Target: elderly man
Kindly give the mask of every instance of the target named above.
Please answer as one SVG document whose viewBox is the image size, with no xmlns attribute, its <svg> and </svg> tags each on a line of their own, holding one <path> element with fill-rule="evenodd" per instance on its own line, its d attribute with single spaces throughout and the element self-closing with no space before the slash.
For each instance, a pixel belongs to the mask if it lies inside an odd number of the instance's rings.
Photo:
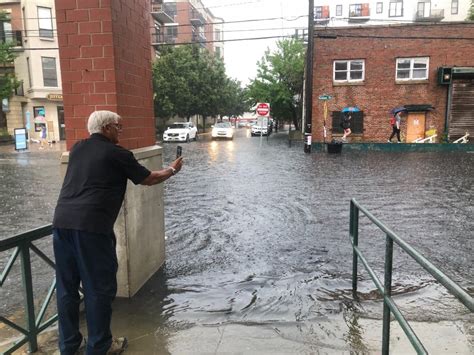
<svg viewBox="0 0 474 355">
<path fill-rule="evenodd" d="M 126 338 L 113 339 L 110 328 L 112 310 L 111 305 L 117 290 L 116 271 L 117 273 L 116 241 L 113 228 L 124 198 L 128 178 L 134 183 L 151 186 L 162 182 L 179 172 L 182 166 L 182 157 L 178 158 L 167 168 L 157 171 L 150 171 L 138 163 L 131 152 L 118 145 L 121 129 L 120 116 L 111 111 L 96 111 L 91 114 L 88 121 L 89 138 L 78 142 L 71 149 L 67 171 L 54 214 L 53 227 L 53 241 L 56 264 L 57 294 L 57 304 L 59 320 L 59 347 L 61 354 L 74 354 L 84 342 L 79 329 L 79 296 L 78 289 L 81 281 L 84 290 L 86 315 L 88 331 L 87 354 L 121 353 L 126 346 Z"/>
</svg>

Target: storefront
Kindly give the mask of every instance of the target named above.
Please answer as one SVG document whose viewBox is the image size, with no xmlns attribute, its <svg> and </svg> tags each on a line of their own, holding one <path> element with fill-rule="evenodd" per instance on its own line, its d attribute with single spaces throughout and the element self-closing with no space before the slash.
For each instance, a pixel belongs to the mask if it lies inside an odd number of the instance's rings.
<svg viewBox="0 0 474 355">
<path fill-rule="evenodd" d="M 56 142 L 61 140 L 65 140 L 64 109 L 63 110 L 62 94 L 48 94 L 45 99 L 33 99 L 28 102 L 23 103 L 22 109 L 24 124 L 29 133 L 29 137 L 33 139 L 38 139 L 42 126 L 45 126 L 47 130 L 47 140 L 51 142 Z"/>
</svg>

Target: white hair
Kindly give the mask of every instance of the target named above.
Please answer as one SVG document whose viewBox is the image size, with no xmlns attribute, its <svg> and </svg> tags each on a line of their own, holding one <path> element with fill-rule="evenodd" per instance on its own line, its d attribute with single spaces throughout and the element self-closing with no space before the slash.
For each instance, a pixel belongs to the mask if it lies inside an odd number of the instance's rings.
<svg viewBox="0 0 474 355">
<path fill-rule="evenodd" d="M 104 127 L 110 124 L 114 123 L 118 123 L 121 118 L 117 113 L 111 111 L 103 110 L 95 111 L 89 116 L 87 126 L 88 130 L 90 134 L 101 133 Z"/>
</svg>

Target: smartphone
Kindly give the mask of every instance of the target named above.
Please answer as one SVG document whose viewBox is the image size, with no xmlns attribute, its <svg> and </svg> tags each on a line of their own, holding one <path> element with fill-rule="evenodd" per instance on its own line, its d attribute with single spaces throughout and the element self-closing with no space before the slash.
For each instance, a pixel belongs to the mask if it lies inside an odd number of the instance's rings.
<svg viewBox="0 0 474 355">
<path fill-rule="evenodd" d="M 177 148 L 176 154 L 176 158 L 179 158 L 182 154 L 182 147 L 178 145 Z"/>
</svg>

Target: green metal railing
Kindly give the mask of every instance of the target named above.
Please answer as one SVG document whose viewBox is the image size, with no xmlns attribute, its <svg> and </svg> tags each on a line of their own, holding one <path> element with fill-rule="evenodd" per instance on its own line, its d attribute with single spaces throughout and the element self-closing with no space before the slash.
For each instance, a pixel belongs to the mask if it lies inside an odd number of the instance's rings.
<svg viewBox="0 0 474 355">
<path fill-rule="evenodd" d="M 18 349 L 25 344 L 29 342 L 29 351 L 34 352 L 38 350 L 37 336 L 41 332 L 54 323 L 57 319 L 57 314 L 43 322 L 46 311 L 53 297 L 57 285 L 54 277 L 46 297 L 37 315 L 35 312 L 32 273 L 30 256 L 32 251 L 54 269 L 55 265 L 53 261 L 34 245 L 33 242 L 44 237 L 52 235 L 52 225 L 47 225 L 15 236 L 5 240 L 0 240 L 0 252 L 12 250 L 11 255 L 4 269 L 0 275 L 0 287 L 3 285 L 16 261 L 19 257 L 21 260 L 22 282 L 25 304 L 26 328 L 23 327 L 0 315 L 0 321 L 24 335 L 22 338 L 14 342 L 4 353 L 9 354 Z"/>
<path fill-rule="evenodd" d="M 458 298 L 471 312 L 474 312 L 474 300 L 466 291 L 437 268 L 416 250 L 398 236 L 375 217 L 366 209 L 359 204 L 355 199 L 352 199 L 350 206 L 350 236 L 353 248 L 353 259 L 352 290 L 354 299 L 357 299 L 357 282 L 358 260 L 359 258 L 379 291 L 383 296 L 384 305 L 383 310 L 382 354 L 389 355 L 390 329 L 390 317 L 392 313 L 405 333 L 414 348 L 418 354 L 429 354 L 398 308 L 391 296 L 392 280 L 393 250 L 393 244 L 394 242 L 408 254 L 452 294 Z M 359 216 L 360 211 L 372 222 L 380 228 L 386 235 L 385 262 L 384 283 L 383 285 L 358 248 Z"/>
</svg>

